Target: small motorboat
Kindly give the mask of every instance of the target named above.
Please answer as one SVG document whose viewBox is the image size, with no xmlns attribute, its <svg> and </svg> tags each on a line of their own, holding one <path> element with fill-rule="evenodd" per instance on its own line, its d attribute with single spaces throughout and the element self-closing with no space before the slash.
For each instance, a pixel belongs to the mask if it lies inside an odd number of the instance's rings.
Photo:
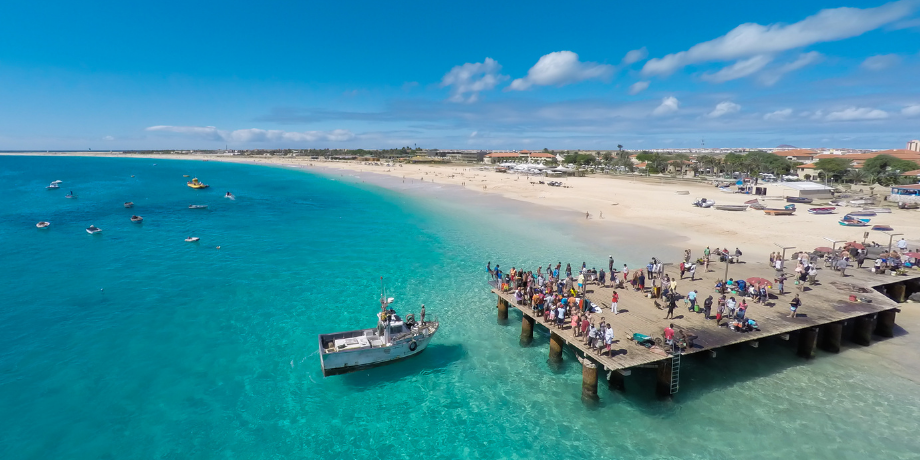
<svg viewBox="0 0 920 460">
<path fill-rule="evenodd" d="M 57 184 L 52 182 L 49 186 L 46 187 L 46 189 L 57 189 L 61 187 Z"/>
<path fill-rule="evenodd" d="M 208 205 L 189 205 L 188 209 L 207 209 L 208 207 Z"/>
<path fill-rule="evenodd" d="M 58 180 L 54 180 L 56 181 L 52 181 L 51 184 L 59 184 L 63 182 L 64 181 Z"/>
<path fill-rule="evenodd" d="M 750 205 L 745 204 L 743 205 L 716 205 L 714 206 L 716 210 L 729 211 L 745 211 Z"/>
<path fill-rule="evenodd" d="M 197 242 L 201 239 L 198 237 L 189 237 L 184 240 L 187 242 Z"/>
<path fill-rule="evenodd" d="M 836 207 L 816 207 L 808 209 L 808 213 L 818 215 L 834 214 L 836 210 Z"/>
<path fill-rule="evenodd" d="M 187 182 L 187 186 L 194 189 L 204 189 L 209 187 L 209 185 L 203 183 L 198 180 L 198 178 L 193 178 L 191 181 Z"/>
<path fill-rule="evenodd" d="M 102 230 L 94 225 L 89 226 L 91 227 L 86 228 L 86 232 L 90 234 L 95 234 L 100 233 L 103 231 Z"/>
<path fill-rule="evenodd" d="M 37 228 L 47 228 L 50 226 L 50 222 L 44 221 L 40 221 L 42 222 L 38 222 L 36 225 Z"/>
<path fill-rule="evenodd" d="M 813 202 L 813 198 L 799 197 L 795 197 L 789 196 L 784 199 L 788 202 L 791 203 L 808 204 Z"/>
<path fill-rule="evenodd" d="M 882 224 L 877 224 L 879 225 L 873 225 L 871 229 L 871 230 L 878 231 L 892 231 L 894 230 L 891 226 Z"/>
<path fill-rule="evenodd" d="M 131 221 L 135 223 L 139 223 L 143 222 L 143 217 L 137 215 L 133 215 L 131 218 Z"/>
<path fill-rule="evenodd" d="M 132 202 L 125 202 L 124 205 L 125 208 L 132 208 L 134 205 L 134 203 Z"/>
<path fill-rule="evenodd" d="M 235 200 L 235 196 L 230 192 L 226 192 L 225 197 L 226 198 L 233 200 Z"/>
<path fill-rule="evenodd" d="M 715 201 L 704 198 L 702 198 L 695 200 L 692 204 L 693 206 L 698 207 L 705 208 L 709 208 L 715 205 Z"/>
<path fill-rule="evenodd" d="M 853 211 L 855 212 L 850 212 L 847 214 L 848 216 L 865 217 L 873 217 L 877 215 L 876 212 L 872 211 Z"/>
<path fill-rule="evenodd" d="M 863 219 L 857 218 L 847 215 L 839 221 L 840 226 L 857 227 L 863 227 L 868 226 L 870 219 Z"/>
</svg>

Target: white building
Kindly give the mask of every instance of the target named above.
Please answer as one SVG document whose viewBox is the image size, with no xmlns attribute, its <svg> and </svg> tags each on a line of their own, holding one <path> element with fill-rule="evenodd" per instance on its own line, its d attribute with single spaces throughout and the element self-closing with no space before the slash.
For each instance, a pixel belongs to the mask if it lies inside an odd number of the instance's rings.
<svg viewBox="0 0 920 460">
<path fill-rule="evenodd" d="M 911 151 L 920 152 L 920 140 L 912 140 L 907 143 L 907 145 L 906 149 Z"/>
</svg>

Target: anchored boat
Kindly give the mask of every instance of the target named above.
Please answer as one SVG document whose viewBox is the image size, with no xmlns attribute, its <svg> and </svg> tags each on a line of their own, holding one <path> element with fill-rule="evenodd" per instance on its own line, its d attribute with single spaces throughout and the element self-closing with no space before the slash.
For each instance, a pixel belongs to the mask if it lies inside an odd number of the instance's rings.
<svg viewBox="0 0 920 460">
<path fill-rule="evenodd" d="M 91 227 L 86 228 L 87 233 L 92 234 L 96 234 L 101 232 L 102 230 L 94 225 L 89 226 Z"/>
<path fill-rule="evenodd" d="M 187 186 L 194 189 L 202 189 L 207 188 L 210 186 L 208 185 L 203 183 L 198 180 L 198 178 L 193 178 L 191 181 L 187 182 Z"/>
<path fill-rule="evenodd" d="M 377 315 L 377 326 L 374 328 L 318 335 L 321 364 L 324 376 L 336 375 L 385 364 L 416 355 L 424 350 L 439 327 L 438 321 L 425 321 L 423 317 L 417 322 L 413 314 L 408 314 L 404 318 L 397 315 L 389 305 L 393 302 L 394 298 L 386 298 L 382 289 L 380 302 L 381 310 Z"/>
</svg>

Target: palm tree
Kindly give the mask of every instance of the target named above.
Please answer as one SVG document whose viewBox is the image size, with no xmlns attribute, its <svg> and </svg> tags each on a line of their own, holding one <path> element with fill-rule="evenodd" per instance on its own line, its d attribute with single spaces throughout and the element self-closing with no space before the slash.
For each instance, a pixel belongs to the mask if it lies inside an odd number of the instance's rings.
<svg viewBox="0 0 920 460">
<path fill-rule="evenodd" d="M 854 169 L 847 170 L 846 176 L 845 174 L 845 179 L 851 180 L 853 184 L 861 182 L 865 180 L 867 176 L 861 169 Z"/>
</svg>

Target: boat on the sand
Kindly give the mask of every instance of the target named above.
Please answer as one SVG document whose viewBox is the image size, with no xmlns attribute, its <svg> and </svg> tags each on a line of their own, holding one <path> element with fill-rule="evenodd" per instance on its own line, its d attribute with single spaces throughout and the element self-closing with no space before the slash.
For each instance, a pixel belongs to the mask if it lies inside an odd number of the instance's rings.
<svg viewBox="0 0 920 460">
<path fill-rule="evenodd" d="M 438 321 L 424 320 L 424 316 L 417 322 L 413 313 L 401 318 L 390 306 L 394 299 L 384 297 L 386 292 L 382 291 L 380 300 L 381 310 L 377 315 L 377 326 L 373 328 L 326 334 L 320 334 L 318 338 L 320 359 L 324 376 L 336 375 L 386 364 L 416 355 L 424 350 L 439 327 Z"/>
<path fill-rule="evenodd" d="M 854 217 L 847 215 L 838 222 L 841 226 L 856 227 L 864 227 L 869 225 L 870 219 L 863 219 Z"/>
<path fill-rule="evenodd" d="M 872 226 L 871 230 L 878 231 L 893 231 L 894 229 L 890 225 L 878 224 Z"/>
<path fill-rule="evenodd" d="M 834 214 L 836 210 L 836 207 L 817 207 L 813 208 L 809 208 L 808 211 L 811 214 L 819 215 Z"/>
<path fill-rule="evenodd" d="M 717 210 L 728 211 L 744 211 L 750 206 L 745 204 L 746 205 L 716 205 L 713 207 Z"/>
</svg>

